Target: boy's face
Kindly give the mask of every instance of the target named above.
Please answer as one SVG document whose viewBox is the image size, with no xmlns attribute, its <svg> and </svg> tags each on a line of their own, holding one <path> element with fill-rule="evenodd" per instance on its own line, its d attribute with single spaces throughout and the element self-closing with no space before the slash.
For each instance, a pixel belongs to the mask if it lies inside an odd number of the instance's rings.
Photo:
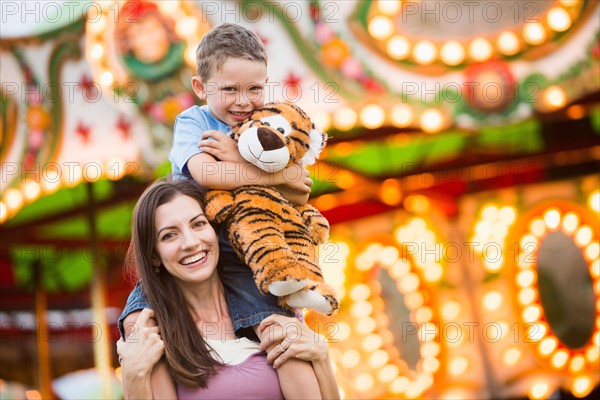
<svg viewBox="0 0 600 400">
<path fill-rule="evenodd" d="M 236 58 L 228 58 L 212 75 L 205 83 L 197 76 L 192 77 L 192 86 L 197 96 L 206 101 L 213 116 L 230 126 L 235 125 L 239 122 L 246 120 L 255 109 L 261 107 L 264 103 L 264 88 L 267 81 L 267 66 L 262 62 Z"/>
</svg>

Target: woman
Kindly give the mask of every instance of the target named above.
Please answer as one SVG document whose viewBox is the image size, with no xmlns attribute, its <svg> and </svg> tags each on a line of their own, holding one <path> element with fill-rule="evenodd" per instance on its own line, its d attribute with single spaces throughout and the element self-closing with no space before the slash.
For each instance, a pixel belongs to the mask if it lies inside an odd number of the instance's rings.
<svg viewBox="0 0 600 400">
<path fill-rule="evenodd" d="M 146 190 L 138 202 L 134 211 L 133 238 L 136 261 L 146 295 L 153 307 L 158 327 L 152 322 L 150 310 L 145 310 L 139 315 L 136 325 L 127 327 L 127 341 L 118 343 L 119 354 L 122 358 L 123 381 L 126 397 L 147 398 L 283 398 L 275 370 L 291 357 L 311 362 L 318 380 L 318 387 L 322 398 L 340 398 L 329 359 L 327 347 L 316 334 L 293 318 L 274 315 L 262 321 L 259 330 L 270 329 L 278 325 L 281 329 L 275 329 L 261 345 L 245 338 L 236 339 L 217 269 L 219 257 L 217 235 L 205 217 L 200 199 L 202 195 L 201 189 L 193 182 L 185 180 L 172 181 L 159 181 Z M 159 362 L 163 354 L 166 362 Z M 268 354 L 260 351 L 267 348 Z"/>
</svg>

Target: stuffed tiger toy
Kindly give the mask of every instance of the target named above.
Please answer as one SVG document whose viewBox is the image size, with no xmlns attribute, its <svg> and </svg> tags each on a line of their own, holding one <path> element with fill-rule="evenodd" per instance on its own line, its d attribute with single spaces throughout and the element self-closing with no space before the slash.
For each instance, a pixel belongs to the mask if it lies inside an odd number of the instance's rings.
<svg viewBox="0 0 600 400">
<path fill-rule="evenodd" d="M 251 268 L 257 286 L 261 292 L 274 294 L 283 308 L 309 308 L 326 315 L 332 315 L 340 308 L 333 289 L 325 283 L 317 260 L 316 245 L 326 242 L 329 232 L 329 224 L 317 209 L 308 204 L 297 206 L 288 201 L 272 186 L 247 185 L 231 191 L 221 190 L 209 190 L 205 197 L 205 212 L 209 220 L 226 224 L 230 243 L 237 254 Z M 249 120 L 233 128 L 231 136 L 237 142 L 240 153 L 247 161 L 268 172 L 275 172 L 297 162 L 303 167 L 313 164 L 326 143 L 326 135 L 316 130 L 305 112 L 294 104 L 283 102 L 272 102 L 254 111 Z"/>
</svg>

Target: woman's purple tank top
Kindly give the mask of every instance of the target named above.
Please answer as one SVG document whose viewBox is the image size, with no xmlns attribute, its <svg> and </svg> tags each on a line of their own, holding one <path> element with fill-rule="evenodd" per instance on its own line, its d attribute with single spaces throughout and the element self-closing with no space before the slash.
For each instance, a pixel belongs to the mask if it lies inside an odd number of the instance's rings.
<svg viewBox="0 0 600 400">
<path fill-rule="evenodd" d="M 210 379 L 206 388 L 189 388 L 181 385 L 177 385 L 177 392 L 179 400 L 186 399 L 191 399 L 195 400 L 202 399 L 234 399 L 238 400 L 247 399 L 259 399 L 264 400 L 271 399 L 284 400 L 279 383 L 277 373 L 273 367 L 266 362 L 266 352 L 259 352 L 253 354 L 239 364 L 235 365 L 226 365 L 219 367 L 216 374 Z"/>
</svg>

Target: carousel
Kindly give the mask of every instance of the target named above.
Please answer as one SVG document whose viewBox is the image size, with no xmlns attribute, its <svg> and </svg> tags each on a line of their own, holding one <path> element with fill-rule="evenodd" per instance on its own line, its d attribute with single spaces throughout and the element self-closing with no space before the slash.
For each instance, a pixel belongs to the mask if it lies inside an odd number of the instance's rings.
<svg viewBox="0 0 600 400">
<path fill-rule="evenodd" d="M 123 398 L 114 342 L 120 337 L 115 324 L 134 282 L 122 272 L 129 241 L 132 206 L 148 183 L 171 171 L 167 158 L 175 116 L 198 102 L 189 83 L 195 69 L 195 47 L 204 34 L 219 23 L 234 22 L 250 28 L 264 41 L 269 58 L 266 99 L 296 102 L 328 136 L 327 147 L 310 170 L 314 183 L 310 201 L 331 222 L 330 239 L 317 250 L 326 281 L 335 287 L 341 310 L 333 318 L 306 312 L 308 325 L 327 339 L 343 399 L 595 398 L 598 393 L 600 361 L 600 4 L 591 0 L 471 1 L 401 0 L 343 1 L 83 1 L 2 2 L 1 99 L 0 292 L 0 397 L 8 399 Z"/>
</svg>

